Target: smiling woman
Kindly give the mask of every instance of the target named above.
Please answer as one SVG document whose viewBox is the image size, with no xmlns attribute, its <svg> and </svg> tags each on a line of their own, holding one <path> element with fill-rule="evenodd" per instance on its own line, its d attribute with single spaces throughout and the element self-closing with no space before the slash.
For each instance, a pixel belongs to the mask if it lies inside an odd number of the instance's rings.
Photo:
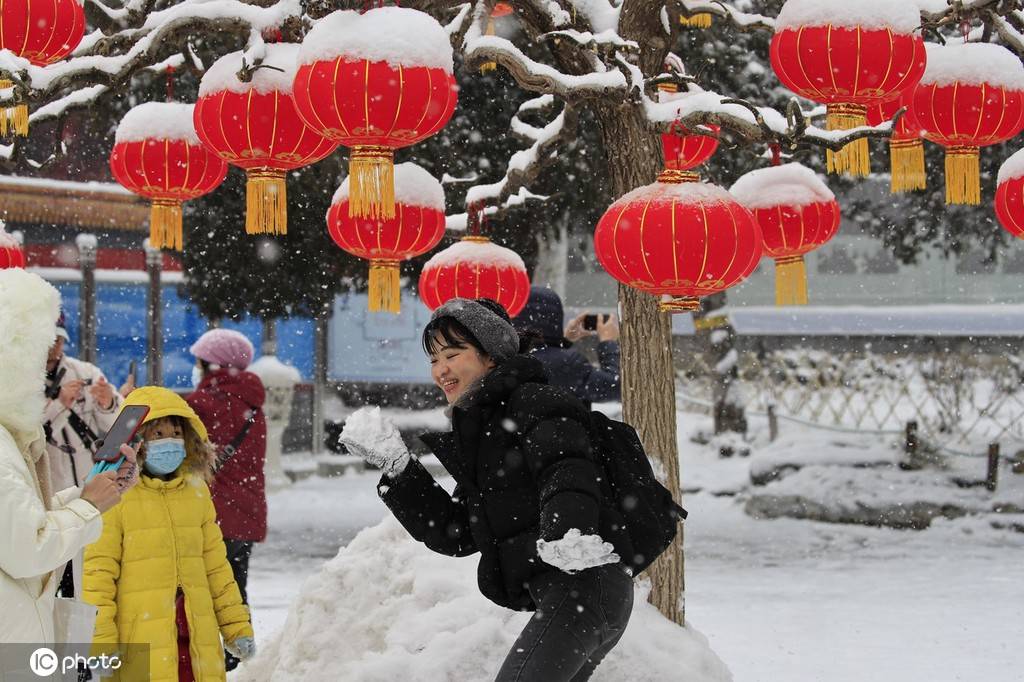
<svg viewBox="0 0 1024 682">
<path fill-rule="evenodd" d="M 421 437 L 457 482 L 450 496 L 409 452 L 380 447 L 379 438 L 347 425 L 341 439 L 349 449 L 385 470 L 377 492 L 410 534 L 436 552 L 461 557 L 479 552 L 478 585 L 482 595 L 507 608 L 538 613 L 528 623 L 501 667 L 497 682 L 517 680 L 586 681 L 605 655 L 619 642 L 629 619 L 633 598 L 632 575 L 619 558 L 635 555 L 591 444 L 591 416 L 582 403 L 563 389 L 549 385 L 540 361 L 524 353 L 530 344 L 518 335 L 501 305 L 489 299 L 453 299 L 437 309 L 423 331 L 422 347 L 430 359 L 432 378 L 447 397 L 453 431 Z"/>
</svg>

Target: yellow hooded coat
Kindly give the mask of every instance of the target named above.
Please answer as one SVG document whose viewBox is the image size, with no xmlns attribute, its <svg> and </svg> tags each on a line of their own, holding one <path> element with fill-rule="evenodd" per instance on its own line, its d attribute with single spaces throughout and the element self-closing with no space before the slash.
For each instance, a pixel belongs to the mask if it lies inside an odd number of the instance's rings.
<svg viewBox="0 0 1024 682">
<path fill-rule="evenodd" d="M 178 680 L 178 659 L 175 597 L 179 589 L 183 592 L 188 625 L 193 672 L 198 682 L 226 680 L 221 635 L 227 643 L 243 636 L 253 637 L 248 607 L 243 604 L 226 552 L 208 487 L 199 476 L 186 472 L 191 467 L 188 459 L 175 477 L 167 481 L 143 475 L 138 484 L 123 496 L 120 504 L 103 514 L 103 531 L 100 539 L 85 551 L 84 598 L 99 608 L 93 644 L 96 651 L 111 652 L 121 643 L 150 645 L 148 662 L 127 656 L 115 680 Z M 135 390 L 124 404 L 150 404 L 151 412 L 146 421 L 173 415 L 198 420 L 182 398 L 167 390 L 148 388 Z"/>
</svg>

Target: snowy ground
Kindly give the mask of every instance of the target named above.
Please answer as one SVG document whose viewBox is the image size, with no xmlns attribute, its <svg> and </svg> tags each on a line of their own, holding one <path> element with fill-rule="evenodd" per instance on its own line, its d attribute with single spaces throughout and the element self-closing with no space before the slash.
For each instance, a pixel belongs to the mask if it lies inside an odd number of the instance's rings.
<svg viewBox="0 0 1024 682">
<path fill-rule="evenodd" d="M 987 518 L 971 517 L 955 521 L 937 520 L 928 531 L 914 532 L 789 520 L 757 521 L 743 513 L 743 497 L 712 494 L 741 489 L 758 451 L 749 459 L 719 460 L 710 450 L 689 443 L 689 434 L 706 425 L 701 416 L 680 413 L 683 476 L 688 488 L 701 488 L 683 501 L 692 514 L 686 526 L 687 616 L 732 671 L 736 681 L 850 682 L 857 681 L 941 682 L 958 680 L 1008 682 L 1021 679 L 1024 589 L 1019 568 L 1024 560 L 1024 534 L 992 528 Z M 330 479 L 310 478 L 271 496 L 271 530 L 268 542 L 257 547 L 253 557 L 249 591 L 253 606 L 258 641 L 268 642 L 284 625 L 288 610 L 307 577 L 312 576 L 362 529 L 380 521 L 388 512 L 375 495 L 376 475 L 359 473 Z M 879 458 L 885 458 L 888 444 L 879 443 Z"/>
</svg>

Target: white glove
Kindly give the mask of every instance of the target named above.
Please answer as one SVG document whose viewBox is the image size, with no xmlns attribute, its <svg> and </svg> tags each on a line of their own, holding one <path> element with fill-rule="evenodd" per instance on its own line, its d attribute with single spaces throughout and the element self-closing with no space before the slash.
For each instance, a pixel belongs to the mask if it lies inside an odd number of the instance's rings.
<svg viewBox="0 0 1024 682">
<path fill-rule="evenodd" d="M 404 470 L 411 458 L 410 454 L 398 430 L 391 421 L 382 415 L 379 407 L 363 407 L 352 414 L 346 419 L 345 426 L 339 439 L 349 452 L 360 457 L 373 466 L 380 468 L 390 478 L 397 476 Z"/>
<path fill-rule="evenodd" d="M 256 649 L 254 638 L 246 636 L 236 638 L 233 642 L 225 643 L 225 648 L 235 657 L 243 661 L 247 660 L 255 655 Z"/>
<path fill-rule="evenodd" d="M 582 570 L 608 564 L 620 562 L 620 558 L 615 552 L 612 544 L 604 541 L 599 535 L 582 535 L 579 529 L 573 528 L 568 530 L 563 538 L 553 541 L 537 540 L 537 548 L 540 558 L 546 563 L 570 574 Z"/>
</svg>

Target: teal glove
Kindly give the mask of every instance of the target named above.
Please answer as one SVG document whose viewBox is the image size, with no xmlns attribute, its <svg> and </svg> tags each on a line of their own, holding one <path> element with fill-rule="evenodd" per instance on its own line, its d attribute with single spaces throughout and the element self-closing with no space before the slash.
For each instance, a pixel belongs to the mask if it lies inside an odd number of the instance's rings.
<svg viewBox="0 0 1024 682">
<path fill-rule="evenodd" d="M 226 644 L 225 648 L 235 657 L 243 661 L 250 659 L 255 655 L 256 649 L 255 641 L 253 637 L 243 636 L 236 639 L 232 642 Z"/>
</svg>

